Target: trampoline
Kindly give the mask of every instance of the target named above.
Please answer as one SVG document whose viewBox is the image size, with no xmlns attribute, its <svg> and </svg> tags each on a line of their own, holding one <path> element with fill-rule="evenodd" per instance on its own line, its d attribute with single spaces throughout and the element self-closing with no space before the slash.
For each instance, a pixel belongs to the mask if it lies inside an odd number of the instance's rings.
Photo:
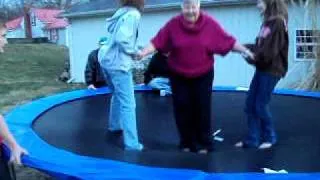
<svg viewBox="0 0 320 180">
<path fill-rule="evenodd" d="M 112 134 L 107 132 L 108 105 L 111 97 L 109 88 L 103 88 L 96 91 L 83 90 L 68 92 L 36 100 L 28 104 L 18 107 L 6 115 L 10 129 L 20 144 L 28 150 L 31 155 L 23 157 L 23 164 L 46 172 L 60 179 L 72 178 L 77 179 L 108 179 L 112 178 L 129 179 L 210 179 L 217 178 L 224 179 L 271 178 L 280 177 L 301 179 L 302 178 L 315 179 L 320 178 L 320 133 L 318 129 L 320 125 L 320 93 L 288 90 L 278 90 L 274 93 L 271 105 L 280 142 L 273 148 L 268 150 L 246 149 L 237 149 L 232 145 L 246 133 L 246 120 L 243 112 L 246 89 L 229 87 L 215 87 L 213 91 L 212 105 L 213 126 L 214 130 L 222 129 L 219 135 L 225 139 L 221 142 L 215 140 L 215 151 L 207 155 L 181 152 L 177 149 L 178 136 L 174 120 L 171 100 L 170 96 L 162 97 L 147 87 L 143 86 L 136 86 L 137 124 L 140 139 L 148 150 L 140 152 L 123 150 L 121 134 Z M 262 168 L 269 168 L 277 170 L 286 169 L 290 174 L 282 175 L 271 175 L 263 174 Z"/>
</svg>

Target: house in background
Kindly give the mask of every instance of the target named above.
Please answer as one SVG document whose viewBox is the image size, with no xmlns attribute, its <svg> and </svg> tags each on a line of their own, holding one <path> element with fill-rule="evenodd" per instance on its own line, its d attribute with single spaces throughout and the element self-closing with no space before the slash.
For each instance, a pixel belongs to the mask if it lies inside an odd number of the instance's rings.
<svg viewBox="0 0 320 180">
<path fill-rule="evenodd" d="M 68 28 L 68 39 L 70 51 L 70 65 L 71 77 L 77 82 L 84 82 L 84 70 L 88 55 L 92 49 L 97 48 L 97 40 L 106 34 L 105 19 L 113 14 L 118 6 L 117 1 L 111 1 L 107 3 L 103 0 L 95 0 L 84 4 L 72 7 L 69 11 L 64 14 L 71 24 Z M 289 24 L 288 24 L 290 40 L 289 61 L 289 71 L 287 77 L 278 84 L 278 88 L 288 88 L 298 81 L 308 73 L 310 62 L 315 60 L 313 52 L 320 43 L 320 39 L 317 35 L 318 30 L 313 30 L 312 22 L 303 15 L 305 15 L 303 7 L 290 5 L 289 6 Z M 240 43 L 253 43 L 261 25 L 261 18 L 256 7 L 256 0 L 207 0 L 202 2 L 202 9 L 217 19 L 226 30 L 237 38 Z M 146 45 L 165 23 L 181 11 L 180 0 L 148 0 L 141 20 L 139 36 L 139 45 Z M 219 86 L 237 86 L 248 87 L 254 72 L 254 68 L 245 63 L 240 55 L 231 53 L 224 57 L 217 56 L 215 64 L 215 78 L 214 85 Z M 320 11 L 318 11 L 316 22 L 320 22 Z M 320 2 L 317 0 L 317 5 L 320 10 Z"/>
<path fill-rule="evenodd" d="M 7 38 L 27 38 L 29 33 L 29 38 L 38 38 L 47 37 L 49 41 L 57 44 L 66 45 L 66 29 L 68 25 L 67 19 L 63 18 L 57 18 L 63 12 L 62 10 L 48 9 L 40 9 L 32 8 L 29 12 L 23 16 L 17 18 L 6 23 L 8 29 L 8 33 Z"/>
</svg>

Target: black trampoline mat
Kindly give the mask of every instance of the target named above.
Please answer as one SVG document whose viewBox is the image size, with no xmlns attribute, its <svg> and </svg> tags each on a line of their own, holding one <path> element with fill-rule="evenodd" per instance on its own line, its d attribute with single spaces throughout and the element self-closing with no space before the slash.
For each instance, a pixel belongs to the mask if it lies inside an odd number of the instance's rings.
<svg viewBox="0 0 320 180">
<path fill-rule="evenodd" d="M 142 152 L 124 151 L 122 147 L 122 136 L 107 134 L 107 125 L 110 95 L 101 95 L 72 101 L 55 107 L 42 114 L 33 124 L 33 128 L 38 135 L 48 143 L 58 148 L 64 149 L 77 154 L 126 162 L 154 167 L 177 168 L 184 168 L 200 170 L 208 172 L 261 172 L 261 168 L 285 169 L 291 172 L 320 172 L 320 101 L 316 99 L 290 96 L 274 95 L 270 105 L 273 115 L 278 136 L 278 145 L 268 150 L 246 149 L 238 149 L 233 146 L 246 132 L 246 120 L 243 111 L 245 99 L 245 93 L 239 92 L 214 92 L 213 97 L 212 117 L 214 130 L 222 129 L 220 135 L 226 140 L 215 143 L 215 151 L 207 155 L 200 155 L 193 153 L 184 153 L 179 151 L 177 147 L 179 141 L 173 114 L 171 97 L 162 97 L 152 92 L 136 92 L 138 133 L 141 141 L 148 149 Z"/>
</svg>

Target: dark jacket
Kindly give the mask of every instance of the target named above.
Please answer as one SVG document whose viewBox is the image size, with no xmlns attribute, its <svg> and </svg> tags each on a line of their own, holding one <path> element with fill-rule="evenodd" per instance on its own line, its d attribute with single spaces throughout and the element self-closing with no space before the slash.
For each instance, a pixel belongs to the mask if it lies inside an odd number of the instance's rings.
<svg viewBox="0 0 320 180">
<path fill-rule="evenodd" d="M 256 44 L 249 44 L 245 45 L 255 54 L 255 60 L 254 64 L 258 70 L 270 73 L 275 76 L 280 77 L 284 77 L 288 70 L 288 52 L 289 40 L 287 26 L 286 22 L 284 18 L 278 17 L 274 17 L 264 23 L 261 28 L 260 32 L 256 40 Z"/>
<path fill-rule="evenodd" d="M 98 61 L 98 53 L 99 49 L 95 49 L 97 50 L 94 50 L 89 54 L 88 59 L 85 70 L 85 80 L 87 85 L 93 84 L 96 87 L 101 87 L 106 85 L 106 83 L 102 70 Z"/>
<path fill-rule="evenodd" d="M 168 78 L 169 76 L 169 71 L 168 62 L 168 57 L 159 52 L 157 52 L 157 53 L 153 55 L 150 61 L 146 71 L 144 74 L 144 83 L 147 84 L 154 78 L 159 77 L 163 77 Z"/>
</svg>

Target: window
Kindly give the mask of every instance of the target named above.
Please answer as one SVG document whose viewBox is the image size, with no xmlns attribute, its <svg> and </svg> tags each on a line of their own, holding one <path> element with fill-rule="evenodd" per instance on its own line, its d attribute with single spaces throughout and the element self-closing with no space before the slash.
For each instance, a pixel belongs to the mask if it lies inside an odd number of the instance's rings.
<svg viewBox="0 0 320 180">
<path fill-rule="evenodd" d="M 54 42 L 56 42 L 58 40 L 58 36 L 57 31 L 56 29 L 52 29 L 51 31 L 50 29 L 50 40 Z"/>
<path fill-rule="evenodd" d="M 320 30 L 296 30 L 296 51 L 295 56 L 296 60 L 315 60 L 319 51 L 320 45 Z"/>
<path fill-rule="evenodd" d="M 35 14 L 33 14 L 31 20 L 31 22 L 32 26 L 36 26 L 36 18 Z"/>
</svg>

